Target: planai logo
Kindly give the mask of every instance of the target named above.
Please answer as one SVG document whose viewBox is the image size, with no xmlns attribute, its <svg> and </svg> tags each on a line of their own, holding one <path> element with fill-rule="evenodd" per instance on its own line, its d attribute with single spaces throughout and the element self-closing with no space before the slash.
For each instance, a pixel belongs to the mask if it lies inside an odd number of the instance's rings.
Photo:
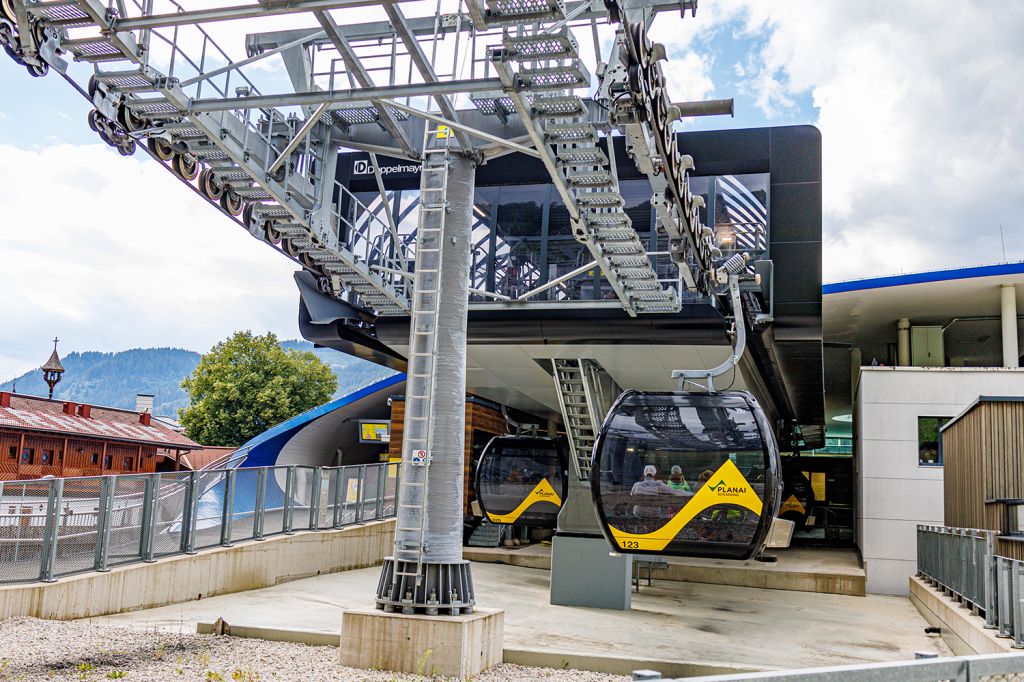
<svg viewBox="0 0 1024 682">
<path fill-rule="evenodd" d="M 408 164 L 386 165 L 380 165 L 380 172 L 382 176 L 407 173 L 411 174 L 420 172 L 421 168 L 421 164 Z M 353 175 L 368 175 L 373 174 L 373 165 L 367 160 L 355 160 L 353 166 Z"/>
<path fill-rule="evenodd" d="M 728 485 L 723 478 L 718 483 L 710 487 L 710 490 L 721 496 L 734 497 L 742 495 L 747 493 L 748 489 L 746 486 L 740 485 Z"/>
</svg>

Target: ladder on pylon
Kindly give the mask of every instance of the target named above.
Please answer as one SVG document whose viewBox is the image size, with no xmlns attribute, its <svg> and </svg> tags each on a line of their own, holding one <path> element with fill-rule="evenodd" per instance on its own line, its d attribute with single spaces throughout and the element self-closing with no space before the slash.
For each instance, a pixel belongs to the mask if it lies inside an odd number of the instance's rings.
<svg viewBox="0 0 1024 682">
<path fill-rule="evenodd" d="M 575 470 L 581 480 L 589 480 L 592 450 L 603 420 L 620 389 L 600 365 L 590 359 L 553 359 L 552 363 L 554 380 Z"/>
<path fill-rule="evenodd" d="M 426 510 L 428 491 L 429 452 L 433 441 L 438 318 L 443 238 L 448 210 L 447 193 L 451 162 L 451 130 L 444 126 L 431 127 L 429 123 L 424 128 L 418 231 L 416 243 L 415 268 L 407 378 L 405 448 L 403 455 L 410 464 L 410 475 L 402 482 L 403 494 L 399 502 L 399 520 L 410 518 L 400 510 L 416 510 L 419 522 L 414 526 L 398 526 L 395 531 L 399 535 L 414 533 L 417 556 L 415 571 L 409 570 L 409 563 L 396 563 L 394 579 L 410 587 L 408 579 L 412 577 L 417 588 L 422 580 L 425 549 Z M 427 454 L 425 461 L 416 462 L 412 454 L 424 450 Z"/>
</svg>

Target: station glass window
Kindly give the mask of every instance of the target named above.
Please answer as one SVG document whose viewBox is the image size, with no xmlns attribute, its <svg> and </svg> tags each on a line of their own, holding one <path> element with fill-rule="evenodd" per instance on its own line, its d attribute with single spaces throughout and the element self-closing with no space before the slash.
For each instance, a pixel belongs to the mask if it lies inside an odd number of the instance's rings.
<svg viewBox="0 0 1024 682">
<path fill-rule="evenodd" d="M 8 459 L 17 459 L 17 446 L 11 445 L 13 446 L 9 446 L 8 453 Z"/>
<path fill-rule="evenodd" d="M 93 452 L 91 455 L 91 464 L 94 465 L 98 465 L 99 463 L 99 457 L 100 457 L 99 453 Z"/>
<path fill-rule="evenodd" d="M 951 418 L 945 417 L 918 417 L 918 440 L 919 466 L 942 466 L 942 454 L 940 428 Z"/>
<path fill-rule="evenodd" d="M 112 466 L 112 455 L 105 455 L 103 458 L 103 469 L 110 469 Z"/>
<path fill-rule="evenodd" d="M 1017 537 L 1024 537 L 1024 500 L 1011 500 L 1006 503 L 1007 515 L 1007 526 L 1005 534 Z"/>
<path fill-rule="evenodd" d="M 41 463 L 45 465 L 50 464 L 53 458 L 53 451 L 43 449 L 41 456 Z"/>
<path fill-rule="evenodd" d="M 122 469 L 127 470 L 133 470 L 133 459 L 130 457 L 123 457 L 123 464 Z"/>
<path fill-rule="evenodd" d="M 24 464 L 33 464 L 34 460 L 34 448 L 25 448 L 22 450 L 21 461 Z"/>
</svg>

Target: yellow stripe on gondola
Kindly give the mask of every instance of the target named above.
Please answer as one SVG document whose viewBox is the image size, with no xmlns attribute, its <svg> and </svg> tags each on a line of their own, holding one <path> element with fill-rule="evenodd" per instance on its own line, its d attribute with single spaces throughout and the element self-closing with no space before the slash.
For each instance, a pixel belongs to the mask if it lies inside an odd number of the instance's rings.
<svg viewBox="0 0 1024 682">
<path fill-rule="evenodd" d="M 620 530 L 608 523 L 608 527 L 618 545 L 623 551 L 636 550 L 659 551 L 664 549 L 688 523 L 700 513 L 710 507 L 721 504 L 729 504 L 743 507 L 760 516 L 763 506 L 761 499 L 754 492 L 749 483 L 731 460 L 727 460 L 670 521 L 657 530 L 646 534 L 633 534 Z M 636 502 L 642 505 L 642 497 L 637 496 Z"/>
<path fill-rule="evenodd" d="M 537 484 L 528 496 L 510 513 L 503 515 L 492 514 L 488 511 L 487 515 L 490 521 L 496 523 L 503 523 L 507 524 L 515 522 L 530 506 L 539 502 L 548 502 L 560 507 L 562 503 L 560 497 L 546 478 Z"/>
</svg>

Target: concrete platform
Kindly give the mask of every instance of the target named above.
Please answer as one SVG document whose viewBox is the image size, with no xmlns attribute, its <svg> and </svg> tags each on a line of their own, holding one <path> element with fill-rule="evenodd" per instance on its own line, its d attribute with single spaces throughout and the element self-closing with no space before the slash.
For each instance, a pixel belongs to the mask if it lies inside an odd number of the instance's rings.
<svg viewBox="0 0 1024 682">
<path fill-rule="evenodd" d="M 477 609 L 471 614 L 427 616 L 386 613 L 375 608 L 345 610 L 343 617 L 340 641 L 340 661 L 343 666 L 366 669 L 376 669 L 467 680 L 503 661 L 503 612 L 495 609 Z"/>
<path fill-rule="evenodd" d="M 723 560 L 673 557 L 669 559 L 669 568 L 654 572 L 654 579 L 762 588 L 860 596 L 865 596 L 866 573 L 853 550 L 816 548 L 790 548 L 770 551 L 779 559 L 774 563 L 753 561 L 740 562 Z M 471 561 L 502 564 L 548 570 L 551 564 L 551 549 L 549 545 L 535 544 L 526 546 L 493 548 L 464 547 L 464 556 Z"/>
<path fill-rule="evenodd" d="M 520 567 L 477 563 L 472 568 L 478 607 L 505 610 L 505 659 L 524 662 L 542 657 L 568 661 L 581 668 L 583 657 L 665 661 L 755 669 L 807 667 L 913 659 L 915 651 L 926 650 L 949 656 L 950 651 L 941 639 L 923 634 L 927 624 L 907 598 L 871 595 L 866 597 L 760 589 L 661 580 L 633 596 L 633 609 L 625 612 L 550 605 L 548 572 Z M 264 589 L 99 618 L 95 621 L 194 633 L 197 622 L 213 622 L 219 616 L 234 625 L 295 629 L 338 634 L 343 609 L 369 608 L 379 579 L 379 568 L 366 568 L 301 580 Z"/>
<path fill-rule="evenodd" d="M 922 615 L 931 625 L 942 628 L 943 638 L 956 655 L 995 654 L 1017 652 L 1012 646 L 1014 639 L 997 637 L 995 629 L 986 629 L 984 618 L 974 613 L 918 577 L 912 575 L 909 579 L 910 599 Z"/>
</svg>

